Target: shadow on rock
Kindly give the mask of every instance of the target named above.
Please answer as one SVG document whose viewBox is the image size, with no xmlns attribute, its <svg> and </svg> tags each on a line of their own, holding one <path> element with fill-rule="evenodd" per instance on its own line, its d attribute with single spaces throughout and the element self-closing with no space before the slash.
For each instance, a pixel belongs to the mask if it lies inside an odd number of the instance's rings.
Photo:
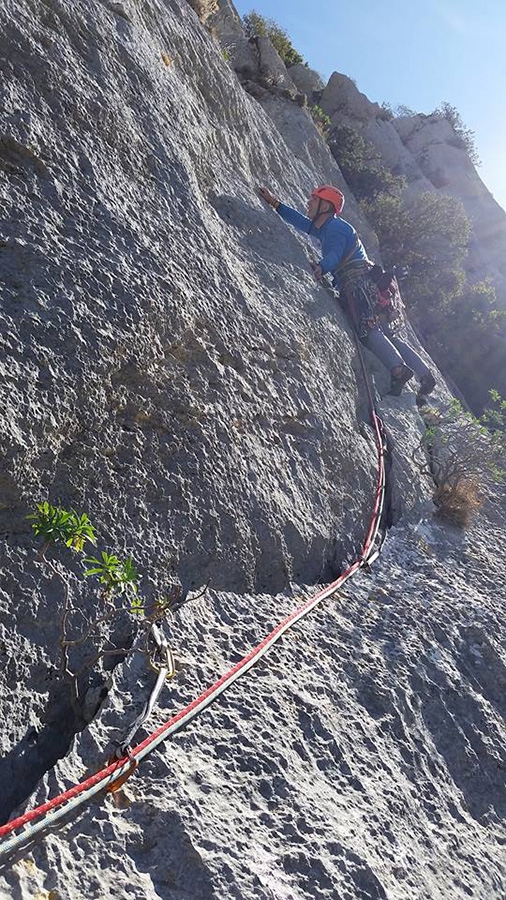
<svg viewBox="0 0 506 900">
<path fill-rule="evenodd" d="M 138 871 L 149 874 L 157 896 L 162 900 L 169 900 L 176 896 L 181 900 L 217 900 L 208 869 L 200 854 L 193 844 L 178 813 L 159 810 L 155 803 L 143 802 L 134 802 L 129 811 L 129 819 L 140 826 L 140 840 L 131 851 Z"/>
<path fill-rule="evenodd" d="M 74 735 L 83 727 L 83 721 L 74 714 L 70 701 L 70 692 L 58 687 L 49 700 L 45 715 L 46 722 L 40 730 L 31 726 L 18 744 L 0 760 L 0 783 L 2 787 L 0 798 L 0 824 L 7 822 L 12 813 L 35 789 L 39 781 L 49 769 L 68 752 Z"/>
</svg>

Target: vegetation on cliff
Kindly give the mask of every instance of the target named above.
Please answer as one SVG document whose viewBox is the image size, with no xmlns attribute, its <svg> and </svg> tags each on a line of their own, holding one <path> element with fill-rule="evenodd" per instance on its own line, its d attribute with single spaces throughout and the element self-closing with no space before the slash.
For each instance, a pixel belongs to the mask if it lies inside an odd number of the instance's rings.
<svg viewBox="0 0 506 900">
<path fill-rule="evenodd" d="M 247 37 L 264 36 L 268 37 L 287 68 L 295 65 L 304 63 L 303 57 L 294 48 L 289 37 L 284 29 L 276 23 L 273 19 L 265 17 L 253 10 L 242 18 L 243 23 Z"/>
<path fill-rule="evenodd" d="M 506 313 L 501 307 L 492 284 L 488 280 L 472 283 L 466 279 L 464 268 L 471 232 L 471 226 L 461 200 L 439 192 L 424 192 L 413 201 L 407 201 L 405 178 L 392 172 L 384 163 L 380 153 L 357 129 L 346 123 L 337 123 L 328 135 L 329 146 L 349 186 L 360 203 L 362 211 L 377 232 L 384 265 L 405 268 L 409 271 L 404 297 L 410 309 L 410 317 L 426 347 L 442 371 L 451 377 L 475 412 L 479 414 L 486 405 L 491 388 L 506 394 L 506 347 L 504 337 Z M 461 120 L 454 108 L 445 103 L 438 113 L 450 117 L 455 129 L 459 129 Z M 472 135 L 462 124 L 460 141 L 467 142 L 466 151 L 472 156 Z"/>
</svg>

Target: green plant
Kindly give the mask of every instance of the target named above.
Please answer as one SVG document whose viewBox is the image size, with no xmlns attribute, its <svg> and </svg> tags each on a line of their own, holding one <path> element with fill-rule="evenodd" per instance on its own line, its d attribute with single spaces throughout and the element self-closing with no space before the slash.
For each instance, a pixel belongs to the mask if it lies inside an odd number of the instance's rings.
<svg viewBox="0 0 506 900">
<path fill-rule="evenodd" d="M 431 476 L 435 482 L 434 497 L 438 517 L 461 527 L 467 526 L 494 482 L 502 481 L 506 475 L 503 467 L 506 451 L 506 402 L 497 391 L 493 390 L 491 396 L 493 406 L 478 417 L 465 410 L 457 399 L 453 398 L 445 412 L 440 413 L 434 409 L 426 408 L 423 413 L 426 426 L 425 432 L 412 457 L 420 471 Z"/>
<path fill-rule="evenodd" d="M 104 585 L 105 594 L 109 595 L 116 591 L 120 594 L 124 593 L 127 587 L 137 593 L 137 584 L 139 576 L 130 557 L 121 562 L 116 556 L 113 556 L 102 550 L 100 557 L 86 557 L 85 562 L 91 564 L 91 568 L 86 569 L 84 573 L 85 577 L 98 575 L 100 583 Z"/>
<path fill-rule="evenodd" d="M 405 301 L 410 310 L 410 318 L 423 342 L 442 371 L 449 374 L 478 416 L 488 402 L 488 390 L 493 387 L 506 394 L 506 344 L 504 337 L 506 314 L 492 284 L 485 280 L 472 284 L 467 281 L 463 267 L 468 249 L 470 225 L 461 202 L 439 192 L 424 193 L 408 203 L 402 194 L 388 190 L 361 200 L 361 209 L 373 226 L 379 239 L 383 261 L 387 266 L 395 265 L 409 269 L 409 275 L 405 283 Z M 358 171 L 351 176 L 359 185 L 357 196 L 367 185 L 367 176 Z M 332 137 L 329 144 L 333 153 Z"/>
<path fill-rule="evenodd" d="M 131 614 L 137 615 L 144 616 L 145 611 L 143 601 L 141 597 L 137 594 L 131 599 L 130 610 Z"/>
<path fill-rule="evenodd" d="M 86 557 L 84 561 L 88 566 L 83 573 L 84 577 L 97 576 L 102 588 L 95 605 L 90 614 L 77 604 L 73 597 L 71 577 L 57 560 L 49 559 L 47 555 L 50 546 L 57 550 L 60 545 L 76 553 L 82 553 L 86 541 L 96 545 L 95 529 L 86 513 L 79 514 L 74 510 L 67 510 L 44 501 L 35 505 L 35 511 L 27 516 L 35 535 L 43 540 L 41 559 L 50 572 L 59 579 L 64 591 L 60 609 L 60 670 L 63 677 L 70 684 L 72 701 L 77 702 L 79 695 L 79 676 L 111 651 L 105 647 L 109 640 L 111 623 L 121 614 L 139 610 L 135 602 L 139 575 L 130 556 L 123 560 L 102 550 L 99 556 Z M 116 595 L 119 599 L 127 590 L 134 595 L 130 606 L 115 600 Z M 93 647 L 93 655 L 83 662 L 78 650 Z M 74 664 L 71 664 L 70 654 L 74 655 Z"/>
<path fill-rule="evenodd" d="M 35 511 L 28 516 L 35 535 L 42 538 L 44 543 L 41 559 L 44 566 L 62 585 L 63 594 L 58 611 L 60 626 L 59 643 L 60 655 L 59 666 L 62 679 L 69 685 L 71 699 L 77 714 L 81 715 L 80 682 L 83 675 L 108 656 L 124 658 L 136 650 L 147 653 L 148 635 L 153 623 L 162 620 L 189 599 L 196 599 L 204 594 L 208 586 L 192 597 L 185 595 L 179 584 L 170 584 L 166 595 L 148 602 L 138 594 L 139 574 L 131 557 L 122 559 L 103 550 L 96 556 L 85 557 L 83 575 L 87 579 L 96 579 L 101 588 L 85 609 L 75 598 L 73 577 L 65 568 L 60 559 L 50 559 L 46 554 L 50 547 L 57 551 L 61 546 L 80 554 L 86 541 L 96 544 L 95 530 L 87 515 L 53 506 L 47 501 L 35 504 Z M 145 635 L 146 641 L 120 648 L 116 645 L 114 636 L 122 617 L 137 616 L 136 630 Z M 128 626 L 123 620 L 122 631 Z"/>
<path fill-rule="evenodd" d="M 503 398 L 498 390 L 494 389 L 490 389 L 489 394 L 493 405 L 485 407 L 485 408 L 479 420 L 481 424 L 487 428 L 493 435 L 495 440 L 499 441 L 506 432 L 506 399 Z"/>
<path fill-rule="evenodd" d="M 396 117 L 412 117 L 418 115 L 416 111 L 404 104 L 400 104 L 394 109 L 394 113 Z"/>
<path fill-rule="evenodd" d="M 52 543 L 63 542 L 67 548 L 71 548 L 78 552 L 82 551 L 86 541 L 96 544 L 95 530 L 85 512 L 80 515 L 73 510 L 69 511 L 53 506 L 47 500 L 36 504 L 36 512 L 28 515 L 27 519 L 31 521 L 31 526 L 36 536 L 42 537 L 46 549 Z"/>
<path fill-rule="evenodd" d="M 383 120 L 389 121 L 394 118 L 394 112 L 392 107 L 390 103 L 385 101 L 381 103 L 381 109 L 382 111 L 379 117 Z"/>
<path fill-rule="evenodd" d="M 287 68 L 304 62 L 303 58 L 294 48 L 289 37 L 284 29 L 279 26 L 273 19 L 267 18 L 253 10 L 251 12 L 243 16 L 243 23 L 247 37 L 264 36 L 268 37 Z"/>
<path fill-rule="evenodd" d="M 455 133 L 457 140 L 456 146 L 460 146 L 465 149 L 472 163 L 476 166 L 481 165 L 476 145 L 475 133 L 465 125 L 460 114 L 456 108 L 445 100 L 440 106 L 433 111 L 432 115 L 436 115 L 445 118 L 451 125 Z"/>
<path fill-rule="evenodd" d="M 396 175 L 382 164 L 380 154 L 370 142 L 366 141 L 358 130 L 347 124 L 338 124 L 332 129 L 329 139 L 329 147 L 341 170 L 344 177 L 357 199 L 374 202 L 379 194 L 390 195 L 399 197 L 406 186 L 406 179 L 402 176 Z"/>
<path fill-rule="evenodd" d="M 329 116 L 317 105 L 314 105 L 309 108 L 309 112 L 314 122 L 316 127 L 322 136 L 327 140 L 331 127 L 331 121 Z"/>
</svg>

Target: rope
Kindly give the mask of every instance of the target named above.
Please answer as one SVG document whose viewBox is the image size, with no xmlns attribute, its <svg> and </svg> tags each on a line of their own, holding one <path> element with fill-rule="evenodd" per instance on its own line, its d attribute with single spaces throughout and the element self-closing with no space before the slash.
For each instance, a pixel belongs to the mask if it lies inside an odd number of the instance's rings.
<svg viewBox="0 0 506 900">
<path fill-rule="evenodd" d="M 37 833 L 54 825 L 58 820 L 89 800 L 98 793 L 129 774 L 144 757 L 170 736 L 184 727 L 213 702 L 240 677 L 248 672 L 256 662 L 263 657 L 288 629 L 310 613 L 315 607 L 331 596 L 362 567 L 369 564 L 377 557 L 379 550 L 375 545 L 380 530 L 385 494 L 385 445 L 383 424 L 375 411 L 373 398 L 360 345 L 356 337 L 357 348 L 367 391 L 372 424 L 375 435 L 378 459 L 376 486 L 371 517 L 360 555 L 336 580 L 318 592 L 285 618 L 258 644 L 244 657 L 194 700 L 141 742 L 126 756 L 109 764 L 96 773 L 50 800 L 0 827 L 0 837 L 5 839 L 0 845 L 0 862 L 26 842 L 31 841 Z M 132 735 L 133 725 L 126 739 Z"/>
</svg>

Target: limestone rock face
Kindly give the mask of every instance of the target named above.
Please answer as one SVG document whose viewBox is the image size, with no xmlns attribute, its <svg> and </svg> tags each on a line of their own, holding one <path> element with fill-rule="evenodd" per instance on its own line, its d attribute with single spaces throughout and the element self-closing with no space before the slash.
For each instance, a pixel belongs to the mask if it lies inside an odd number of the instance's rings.
<svg viewBox="0 0 506 900">
<path fill-rule="evenodd" d="M 231 0 L 217 0 L 217 9 L 209 19 L 207 24 L 215 35 L 222 47 L 226 48 L 229 52 L 233 51 L 234 44 L 245 39 L 245 33 L 241 18 L 237 12 Z"/>
<path fill-rule="evenodd" d="M 244 37 L 234 40 L 228 46 L 227 51 L 230 55 L 230 65 L 240 78 L 242 82 L 249 81 L 258 81 L 259 75 L 259 59 L 256 45 L 252 42 Z"/>
<path fill-rule="evenodd" d="M 434 189 L 434 185 L 424 173 L 417 160 L 403 142 L 396 128 L 396 120 L 391 121 L 375 117 L 364 124 L 361 130 L 365 139 L 371 142 L 381 155 L 382 162 L 397 175 L 403 175 L 407 180 L 407 196 L 414 196 L 424 191 L 430 191 Z M 349 124 L 354 124 L 352 119 Z"/>
<path fill-rule="evenodd" d="M 205 23 L 210 17 L 218 11 L 218 4 L 217 0 L 188 0 L 189 4 L 195 11 L 201 21 Z"/>
<path fill-rule="evenodd" d="M 239 76 L 244 87 L 257 99 L 261 99 L 269 94 L 292 100 L 303 99 L 289 75 L 283 62 L 269 38 L 265 36 L 255 36 L 246 41 L 238 42 L 234 45 L 232 55 L 232 66 Z"/>
<path fill-rule="evenodd" d="M 259 76 L 263 83 L 270 84 L 274 86 L 283 88 L 286 87 L 295 88 L 287 72 L 287 70 L 284 64 L 269 38 L 265 36 L 260 36 L 253 39 L 257 49 L 259 60 Z"/>
<path fill-rule="evenodd" d="M 302 64 L 298 64 L 289 68 L 289 74 L 291 79 L 295 84 L 298 90 L 305 95 L 309 104 L 313 102 L 316 95 L 320 95 L 325 86 L 318 72 Z"/>
<path fill-rule="evenodd" d="M 218 0 L 218 8 L 215 14 L 211 16 L 208 22 L 211 31 L 224 51 L 229 63 L 240 79 L 244 87 L 257 99 L 262 99 L 269 93 L 291 99 L 302 99 L 284 64 L 269 38 L 263 35 L 247 38 L 240 18 L 229 0 Z"/>
<path fill-rule="evenodd" d="M 341 177 L 324 145 L 316 161 L 294 154 L 260 105 L 247 96 L 206 30 L 201 28 L 184 0 L 168 11 L 165 3 L 118 9 L 83 1 L 69 9 L 63 0 L 42 12 L 26 1 L 21 18 L 2 8 L 7 78 L 2 125 L 2 271 L 1 444 L 2 624 L 11 661 L 4 670 L 3 715 L 13 726 L 1 735 L 9 781 L 25 783 L 70 741 L 74 721 L 59 727 L 64 701 L 53 697 L 58 713 L 47 712 L 47 688 L 32 692 L 31 659 L 44 685 L 53 685 L 57 653 L 63 585 L 38 559 L 26 515 L 43 498 L 90 515 L 105 550 L 135 558 L 147 596 L 162 594 L 175 574 L 187 589 L 207 583 L 229 590 L 281 590 L 294 580 L 309 583 L 328 578 L 359 549 L 375 477 L 375 453 L 367 427 L 363 385 L 355 379 L 355 346 L 338 305 L 311 277 L 307 246 L 256 195 L 256 184 L 266 183 L 289 202 L 301 204 L 314 184 Z M 92 613 L 97 599 L 80 581 L 78 563 L 68 573 L 71 590 L 85 614 Z M 31 732 L 44 735 L 30 752 Z M 9 793 L 3 813 L 15 802 Z"/>
<path fill-rule="evenodd" d="M 3 423 L 4 468 L 9 500 L 1 514 L 10 533 L 28 535 L 24 516 L 31 501 L 56 491 L 63 504 L 89 509 L 110 539 L 119 533 L 147 563 L 155 544 L 164 547 L 162 567 L 171 559 L 191 582 L 216 577 L 224 586 L 287 582 L 292 576 L 285 552 L 292 553 L 301 578 L 315 578 L 336 559 L 335 533 L 346 533 L 343 546 L 354 547 L 348 521 L 344 530 L 334 521 L 367 504 L 366 483 L 373 477 L 370 449 L 354 425 L 343 429 L 337 398 L 342 396 L 354 421 L 353 346 L 333 302 L 314 288 L 301 243 L 255 195 L 256 182 L 267 182 L 289 200 L 318 180 L 338 175 L 328 156 L 311 173 L 289 152 L 269 118 L 245 94 L 205 32 L 197 32 L 183 3 L 174 20 L 153 3 L 150 20 L 139 15 L 132 26 L 100 6 L 96 25 L 83 3 L 67 22 L 59 6 L 51 18 L 74 62 L 66 68 L 48 54 L 33 98 L 26 66 L 12 67 L 2 152 L 7 173 L 3 254 L 7 303 L 4 334 L 16 362 L 3 371 L 2 388 L 9 412 Z M 103 60 L 76 104 L 73 67 L 88 65 L 74 56 L 81 31 L 103 48 Z M 344 506 L 345 491 L 334 486 L 337 445 L 364 470 L 364 491 Z M 309 381 L 305 369 L 319 372 L 333 332 L 337 341 L 331 369 L 348 359 L 347 374 Z M 302 499 L 292 486 L 294 451 L 310 492 Z M 159 100 L 150 107 L 149 129 L 142 125 L 143 91 L 149 89 Z M 314 307 L 307 330 L 307 293 L 326 309 L 323 319 Z M 308 515 L 316 485 L 310 471 L 323 480 L 317 510 Z M 48 28 L 30 13 L 27 28 L 36 36 Z M 293 525 L 282 538 L 275 535 L 289 508 Z M 305 572 L 302 547 L 306 543 L 311 576 Z M 87 121 L 95 121 L 93 143 L 86 136 Z M 12 59 L 19 50 L 19 34 L 12 34 Z M 52 87 L 58 73 L 63 87 L 55 94 Z M 192 104 L 181 99 L 188 90 L 194 98 Z"/>
<path fill-rule="evenodd" d="M 306 110 L 269 92 L 259 104 L 249 95 L 185 0 L 131 2 L 7 0 L 0 8 L 4 86 L 0 137 L 2 298 L 0 376 L 0 619 L 1 817 L 6 820 L 34 789 L 40 802 L 99 766 L 153 686 L 145 654 L 133 652 L 123 666 L 115 656 L 84 681 L 79 715 L 70 706 L 57 669 L 65 596 L 76 608 L 68 625 L 79 635 L 103 602 L 62 549 L 41 557 L 25 516 L 40 499 L 90 514 L 103 549 L 135 559 L 145 600 L 163 598 L 173 578 L 187 591 L 210 581 L 208 594 L 185 605 L 163 625 L 180 663 L 148 730 L 205 690 L 323 581 L 330 581 L 362 548 L 375 497 L 378 467 L 363 376 L 351 330 L 333 296 L 311 278 L 307 244 L 257 197 L 260 183 L 299 208 L 316 182 L 342 183 L 341 175 Z M 261 900 L 369 895 L 454 900 L 465 883 L 483 900 L 504 897 L 504 663 L 501 639 L 504 620 L 496 588 L 503 577 L 501 517 L 488 520 L 467 539 L 431 524 L 431 481 L 417 471 L 411 456 L 424 430 L 410 388 L 400 400 L 388 397 L 388 372 L 368 356 L 372 389 L 389 430 L 389 504 L 392 529 L 381 561 L 286 638 L 223 703 L 147 761 L 121 794 L 92 805 L 0 873 L 0 898 L 96 900 L 115 895 L 145 900 Z M 120 630 L 109 632 L 111 653 L 136 645 L 136 617 L 126 611 Z M 286 78 L 266 43 L 259 42 L 262 77 Z M 346 215 L 372 243 L 351 197 Z M 441 384 L 435 397 L 449 399 Z"/>
<path fill-rule="evenodd" d="M 360 92 L 353 81 L 349 77 L 335 71 L 331 76 L 322 94 L 319 104 L 325 113 L 330 117 L 333 125 L 343 117 L 350 118 L 365 123 L 382 113 L 381 107 L 376 103 L 371 102 L 365 95 Z"/>
<path fill-rule="evenodd" d="M 502 900 L 506 885 L 504 865 L 504 678 L 504 620 L 501 597 L 486 582 L 499 583 L 504 573 L 500 555 L 501 531 L 489 525 L 462 537 L 422 517 L 419 522 L 394 528 L 373 571 L 360 573 L 336 598 L 303 622 L 265 659 L 197 719 L 146 758 L 115 799 L 109 795 L 87 805 L 0 874 L 0 899 L 58 896 L 87 900 L 117 895 L 144 900 L 214 900 L 290 898 L 382 897 L 451 900 L 471 891 L 480 900 Z M 146 735 L 199 694 L 279 618 L 296 608 L 298 596 L 213 594 L 183 609 L 168 632 L 182 670 L 176 680 L 166 684 Z M 116 671 L 115 684 L 97 720 L 76 741 L 72 751 L 43 780 L 36 796 L 39 802 L 95 770 L 113 740 L 121 740 L 152 686 L 154 677 L 138 655 Z"/>
</svg>

